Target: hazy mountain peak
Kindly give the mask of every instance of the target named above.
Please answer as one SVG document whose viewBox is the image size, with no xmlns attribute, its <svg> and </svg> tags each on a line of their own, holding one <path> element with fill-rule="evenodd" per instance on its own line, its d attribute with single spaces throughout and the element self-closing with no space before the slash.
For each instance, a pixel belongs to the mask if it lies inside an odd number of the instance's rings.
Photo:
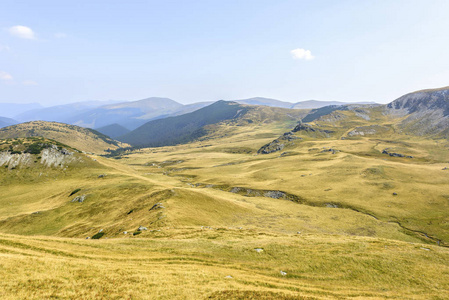
<svg viewBox="0 0 449 300">
<path fill-rule="evenodd" d="M 144 112 L 149 112 L 155 109 L 165 109 L 169 108 L 171 109 L 176 108 L 184 106 L 183 105 L 173 100 L 168 98 L 156 97 L 151 97 L 149 98 L 143 99 L 135 101 L 125 102 L 104 106 L 103 108 L 110 109 L 133 108 L 138 108 Z"/>
</svg>

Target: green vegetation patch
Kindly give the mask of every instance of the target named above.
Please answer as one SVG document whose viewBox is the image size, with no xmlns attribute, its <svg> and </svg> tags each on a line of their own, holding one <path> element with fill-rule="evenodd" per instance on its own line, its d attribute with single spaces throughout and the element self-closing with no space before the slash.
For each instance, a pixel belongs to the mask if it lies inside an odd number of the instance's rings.
<svg viewBox="0 0 449 300">
<path fill-rule="evenodd" d="M 103 237 L 105 233 L 104 232 L 100 232 L 98 233 L 93 236 L 92 235 L 92 239 L 99 239 Z"/>
<path fill-rule="evenodd" d="M 69 197 L 75 194 L 81 190 L 81 188 L 78 188 L 74 190 L 70 193 Z"/>
</svg>

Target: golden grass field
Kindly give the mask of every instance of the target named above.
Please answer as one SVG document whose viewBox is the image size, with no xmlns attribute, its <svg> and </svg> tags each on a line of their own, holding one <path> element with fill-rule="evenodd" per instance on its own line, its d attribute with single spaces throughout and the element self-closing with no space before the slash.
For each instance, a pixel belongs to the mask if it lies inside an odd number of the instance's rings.
<svg viewBox="0 0 449 300">
<path fill-rule="evenodd" d="M 325 138 L 298 132 L 298 138 L 281 151 L 264 155 L 256 153 L 259 148 L 294 127 L 295 122 L 282 120 L 271 122 L 261 119 L 251 124 L 227 123 L 211 126 L 211 134 L 199 141 L 184 145 L 136 150 L 115 158 L 78 154 L 84 162 L 65 168 L 47 169 L 41 166 L 11 170 L 0 168 L 0 213 L 0 298 L 5 299 L 40 299 L 44 298 L 87 299 L 307 299 L 349 298 L 360 299 L 447 299 L 449 292 L 449 172 L 449 143 L 445 140 L 411 136 L 396 130 L 394 121 L 376 111 L 372 112 L 371 121 L 355 117 L 351 110 L 314 122 L 320 128 L 336 128 L 336 134 Z M 375 123 L 386 127 L 378 135 L 348 136 L 355 127 L 369 126 Z M 381 153 L 385 148 L 414 158 L 394 157 Z M 86 195 L 85 202 L 70 202 L 77 195 Z M 101 230 L 105 235 L 99 240 L 88 239 Z M 285 198 L 269 197 L 276 191 L 284 192 Z M 137 231 L 139 226 L 145 226 L 148 230 Z"/>
</svg>

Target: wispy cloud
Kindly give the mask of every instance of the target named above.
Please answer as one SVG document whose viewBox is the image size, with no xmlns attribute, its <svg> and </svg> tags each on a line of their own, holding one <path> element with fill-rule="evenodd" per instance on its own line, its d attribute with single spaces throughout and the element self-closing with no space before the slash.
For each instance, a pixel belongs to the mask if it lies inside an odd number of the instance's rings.
<svg viewBox="0 0 449 300">
<path fill-rule="evenodd" d="M 4 45 L 0 45 L 0 52 L 3 51 L 9 51 L 12 49 L 8 46 Z"/>
<path fill-rule="evenodd" d="M 66 38 L 67 36 L 67 34 L 59 32 L 60 33 L 56 33 L 55 32 L 54 37 L 59 39 Z"/>
<path fill-rule="evenodd" d="M 36 86 L 39 84 L 35 81 L 31 80 L 26 80 L 22 82 L 23 85 L 28 86 Z"/>
<path fill-rule="evenodd" d="M 13 26 L 8 29 L 9 33 L 14 36 L 19 38 L 26 39 L 36 39 L 36 38 L 35 34 L 31 28 L 25 26 L 19 25 L 15 26 Z"/>
<path fill-rule="evenodd" d="M 2 71 L 0 71 L 0 80 L 8 81 L 13 80 L 13 78 L 9 73 Z"/>
<path fill-rule="evenodd" d="M 289 51 L 294 59 L 303 60 L 312 60 L 315 58 L 312 54 L 310 50 L 307 50 L 302 48 L 299 48 Z"/>
</svg>

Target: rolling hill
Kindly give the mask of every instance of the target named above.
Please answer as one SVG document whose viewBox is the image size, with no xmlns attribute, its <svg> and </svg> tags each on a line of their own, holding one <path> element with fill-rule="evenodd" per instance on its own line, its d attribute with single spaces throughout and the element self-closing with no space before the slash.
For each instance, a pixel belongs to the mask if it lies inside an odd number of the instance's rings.
<svg viewBox="0 0 449 300">
<path fill-rule="evenodd" d="M 299 120 L 299 116 L 305 116 L 308 110 L 292 110 L 275 107 L 242 105 L 235 102 L 230 102 L 221 100 L 210 105 L 187 114 L 150 121 L 133 131 L 117 138 L 119 140 L 137 147 L 156 147 L 186 143 L 198 139 L 207 135 L 214 138 L 215 126 L 221 122 L 230 123 L 238 123 L 240 127 L 253 123 L 261 124 L 275 122 L 286 122 Z M 226 135 L 232 135 L 231 131 L 226 133 Z M 222 134 L 218 129 L 218 136 Z"/>
<path fill-rule="evenodd" d="M 409 133 L 423 136 L 430 135 L 443 136 L 441 137 L 449 138 L 449 87 L 443 87 L 443 88 L 423 90 L 407 94 L 395 100 L 387 105 L 388 113 L 400 117 L 406 117 L 401 122 L 399 126 L 401 129 Z"/>
<path fill-rule="evenodd" d="M 15 124 L 19 123 L 19 122 L 13 119 L 4 117 L 0 117 L 0 128 L 6 127 L 11 125 L 15 125 Z"/>
<path fill-rule="evenodd" d="M 134 146 L 157 146 L 174 145 L 191 141 L 206 134 L 204 126 L 217 123 L 221 121 L 239 117 L 245 114 L 249 109 L 234 102 L 219 101 L 188 114 L 151 121 L 138 128 L 133 131 L 118 138 L 119 140 Z"/>
<path fill-rule="evenodd" d="M 126 134 L 130 132 L 128 129 L 116 123 L 113 124 L 98 128 L 95 130 L 101 133 L 114 139 L 118 137 Z"/>
<path fill-rule="evenodd" d="M 97 153 L 103 153 L 108 149 L 113 150 L 125 145 L 108 137 L 94 130 L 66 124 L 54 122 L 34 121 L 11 126 L 0 129 L 0 139 L 5 139 L 31 137 L 36 137 L 40 136 L 45 138 L 52 139 L 82 151 Z"/>
</svg>

